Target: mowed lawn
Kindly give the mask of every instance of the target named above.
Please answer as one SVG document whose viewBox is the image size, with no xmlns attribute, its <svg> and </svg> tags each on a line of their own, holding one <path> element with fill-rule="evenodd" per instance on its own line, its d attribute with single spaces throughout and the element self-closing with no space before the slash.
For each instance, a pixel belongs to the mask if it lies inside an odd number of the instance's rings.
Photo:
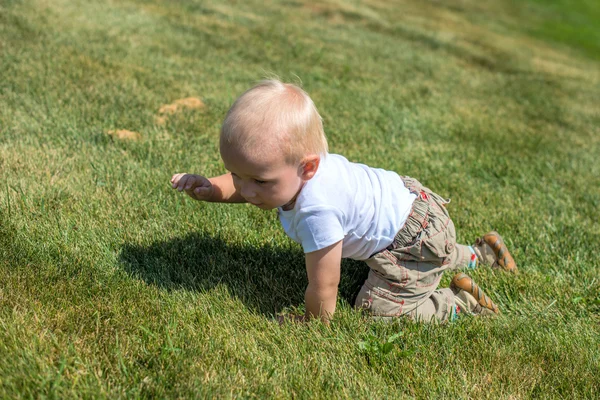
<svg viewBox="0 0 600 400">
<path fill-rule="evenodd" d="M 0 398 L 392 398 L 595 398 L 600 392 L 600 7 L 596 1 L 421 0 L 308 1 L 2 0 L 0 10 Z M 517 276 L 481 268 L 471 274 L 502 310 L 498 318 L 462 318 L 448 325 L 373 322 L 350 306 L 368 271 L 363 263 L 344 260 L 337 315 L 329 328 L 318 322 L 281 326 L 273 320 L 279 312 L 302 312 L 306 280 L 302 249 L 285 236 L 275 214 L 249 206 L 198 203 L 170 189 L 169 178 L 178 171 L 212 175 L 224 172 L 217 148 L 221 121 L 233 100 L 255 82 L 271 74 L 300 84 L 310 93 L 323 116 L 331 150 L 352 160 L 415 177 L 452 201 L 449 208 L 463 244 L 494 228 L 505 237 L 521 270 Z"/>
</svg>

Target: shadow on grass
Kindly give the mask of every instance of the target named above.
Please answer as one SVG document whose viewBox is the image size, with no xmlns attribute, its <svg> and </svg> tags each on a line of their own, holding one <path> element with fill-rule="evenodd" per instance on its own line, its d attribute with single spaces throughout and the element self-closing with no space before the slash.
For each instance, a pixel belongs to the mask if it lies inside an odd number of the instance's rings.
<svg viewBox="0 0 600 400">
<path fill-rule="evenodd" d="M 225 285 L 233 296 L 237 297 L 249 308 L 270 316 L 280 311 L 285 307 L 302 305 L 304 301 L 304 292 L 307 282 L 303 254 L 298 247 L 275 247 L 268 245 L 260 247 L 249 245 L 230 245 L 220 238 L 197 233 L 168 241 L 156 242 L 149 246 L 125 245 L 120 254 L 120 261 L 127 272 L 151 284 L 167 290 L 180 289 L 196 291 L 206 291 L 218 285 Z M 344 260 L 342 266 L 342 275 L 339 293 L 340 298 L 352 304 L 368 273 L 368 267 L 364 263 L 351 260 Z"/>
</svg>

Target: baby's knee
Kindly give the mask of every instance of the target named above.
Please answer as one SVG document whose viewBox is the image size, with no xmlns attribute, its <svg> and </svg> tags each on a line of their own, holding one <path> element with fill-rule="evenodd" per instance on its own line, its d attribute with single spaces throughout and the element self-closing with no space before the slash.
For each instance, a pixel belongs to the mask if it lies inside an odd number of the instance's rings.
<svg viewBox="0 0 600 400">
<path fill-rule="evenodd" d="M 360 291 L 355 301 L 354 307 L 357 309 L 367 313 L 372 317 L 378 319 L 390 319 L 398 317 L 404 314 L 404 308 L 405 300 L 395 294 L 385 290 L 384 288 L 374 287 L 365 282 Z"/>
</svg>

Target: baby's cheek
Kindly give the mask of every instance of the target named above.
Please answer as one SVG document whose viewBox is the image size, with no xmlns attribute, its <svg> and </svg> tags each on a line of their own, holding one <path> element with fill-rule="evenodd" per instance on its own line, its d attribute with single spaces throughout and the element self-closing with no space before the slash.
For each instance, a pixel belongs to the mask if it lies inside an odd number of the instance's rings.
<svg viewBox="0 0 600 400">
<path fill-rule="evenodd" d="M 275 192 L 277 191 L 269 190 L 261 190 L 260 192 L 260 196 L 264 198 L 268 198 L 275 199 L 279 197 L 279 193 Z"/>
</svg>

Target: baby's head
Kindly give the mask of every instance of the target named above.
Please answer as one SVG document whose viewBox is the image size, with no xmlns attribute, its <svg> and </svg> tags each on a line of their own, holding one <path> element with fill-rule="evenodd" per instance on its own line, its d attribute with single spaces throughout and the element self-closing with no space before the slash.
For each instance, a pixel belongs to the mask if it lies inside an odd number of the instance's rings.
<svg viewBox="0 0 600 400">
<path fill-rule="evenodd" d="M 287 162 L 293 164 L 299 162 L 308 155 L 325 155 L 328 149 L 321 118 L 313 102 L 306 92 L 297 86 L 283 83 L 277 80 L 272 79 L 263 81 L 247 91 L 238 98 L 228 112 L 221 130 L 220 144 L 221 149 L 234 147 L 250 156 L 260 157 L 266 153 L 276 152 L 281 154 Z"/>
<path fill-rule="evenodd" d="M 313 177 L 318 168 L 321 156 L 326 155 L 328 148 L 321 118 L 312 100 L 303 90 L 293 84 L 285 84 L 277 80 L 265 80 L 244 93 L 235 102 L 228 112 L 221 130 L 220 141 L 220 152 L 226 168 L 232 173 L 236 187 L 246 200 L 263 208 L 270 208 L 284 206 L 293 201 L 305 182 Z"/>
</svg>

